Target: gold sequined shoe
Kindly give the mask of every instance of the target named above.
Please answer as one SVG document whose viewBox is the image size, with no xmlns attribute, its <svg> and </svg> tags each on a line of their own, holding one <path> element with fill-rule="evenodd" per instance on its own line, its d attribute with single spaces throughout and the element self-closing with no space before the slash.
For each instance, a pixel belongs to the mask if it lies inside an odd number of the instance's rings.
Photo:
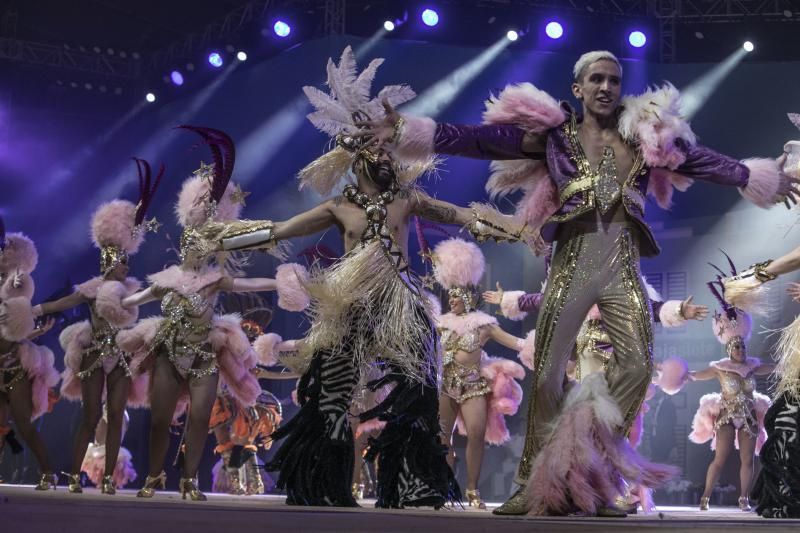
<svg viewBox="0 0 800 533">
<path fill-rule="evenodd" d="M 227 467 L 226 471 L 228 475 L 230 490 L 229 488 L 229 493 L 233 495 L 243 495 L 246 493 L 243 482 L 241 476 L 242 469 L 240 468 Z"/>
<path fill-rule="evenodd" d="M 479 489 L 466 489 L 466 496 L 468 500 L 468 506 L 483 510 L 487 509 L 486 508 L 485 502 L 481 499 L 481 495 Z"/>
<path fill-rule="evenodd" d="M 80 473 L 75 473 L 71 474 L 63 473 L 68 479 L 68 491 L 74 494 L 83 493 L 82 487 Z"/>
<path fill-rule="evenodd" d="M 111 475 L 104 475 L 101 482 L 101 494 L 116 495 L 116 489 Z"/>
<path fill-rule="evenodd" d="M 524 488 L 521 487 L 503 504 L 492 511 L 496 515 L 525 515 L 528 511 L 528 505 Z"/>
<path fill-rule="evenodd" d="M 362 483 L 357 483 L 353 482 L 351 486 L 351 492 L 354 499 L 358 500 L 362 500 L 364 497 L 365 485 Z"/>
<path fill-rule="evenodd" d="M 155 494 L 156 487 L 160 487 L 161 490 L 165 489 L 166 481 L 166 474 L 163 470 L 159 475 L 154 477 L 148 476 L 146 478 L 143 487 L 137 492 L 136 496 L 140 498 L 152 498 Z"/>
<path fill-rule="evenodd" d="M 261 474 L 261 470 L 256 460 L 255 455 L 249 459 L 245 465 L 246 483 L 247 491 L 246 489 L 246 494 L 250 495 L 259 494 L 264 494 L 265 488 Z"/>
<path fill-rule="evenodd" d="M 179 490 L 183 499 L 186 500 L 187 494 L 192 501 L 206 501 L 207 499 L 206 495 L 197 488 L 197 478 L 181 478 L 179 482 Z"/>
<path fill-rule="evenodd" d="M 710 497 L 701 497 L 700 501 L 699 510 L 704 511 L 708 511 L 710 506 L 709 507 Z"/>
<path fill-rule="evenodd" d="M 35 485 L 34 489 L 38 491 L 46 491 L 51 489 L 56 490 L 57 484 L 57 476 L 53 473 L 43 473 L 40 478 L 39 482 Z"/>
<path fill-rule="evenodd" d="M 743 496 L 738 499 L 738 503 L 740 510 L 744 512 L 748 512 L 752 511 L 752 508 L 750 504 L 749 499 L 747 496 Z"/>
</svg>

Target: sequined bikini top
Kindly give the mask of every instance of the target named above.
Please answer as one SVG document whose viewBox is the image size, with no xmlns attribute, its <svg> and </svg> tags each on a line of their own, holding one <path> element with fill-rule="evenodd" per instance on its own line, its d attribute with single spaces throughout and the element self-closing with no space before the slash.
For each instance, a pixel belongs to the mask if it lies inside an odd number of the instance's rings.
<svg viewBox="0 0 800 533">
<path fill-rule="evenodd" d="M 206 312 L 212 307 L 213 302 L 198 293 L 194 292 L 185 295 L 175 290 L 169 290 L 166 295 L 162 298 L 161 303 L 162 314 L 170 323 L 187 329 L 186 333 L 189 334 L 207 332 L 211 326 L 210 321 L 197 324 L 194 320 L 201 319 Z"/>
<path fill-rule="evenodd" d="M 724 397 L 731 398 L 743 394 L 748 397 L 753 397 L 753 394 L 756 389 L 756 381 L 754 375 L 752 374 L 745 378 L 742 377 L 738 374 L 731 372 L 724 371 L 719 373 L 719 379 L 721 387 L 721 392 Z"/>
</svg>

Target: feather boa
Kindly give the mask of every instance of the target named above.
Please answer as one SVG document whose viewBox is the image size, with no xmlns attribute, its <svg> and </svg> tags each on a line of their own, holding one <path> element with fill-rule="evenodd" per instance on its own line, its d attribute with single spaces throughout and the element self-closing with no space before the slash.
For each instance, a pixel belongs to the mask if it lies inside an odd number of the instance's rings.
<svg viewBox="0 0 800 533">
<path fill-rule="evenodd" d="M 0 285 L 0 300 L 5 300 L 13 298 L 20 297 L 30 300 L 32 299 L 35 291 L 35 282 L 29 273 L 19 272 L 18 275 L 13 274 L 8 276 L 2 285 Z"/>
<path fill-rule="evenodd" d="M 512 416 L 516 414 L 522 399 L 522 389 L 518 382 L 525 378 L 525 369 L 516 362 L 503 358 L 492 357 L 482 353 L 480 373 L 488 382 L 491 388 L 491 392 L 487 397 L 488 404 L 486 429 L 484 438 L 486 443 L 492 445 L 502 445 L 510 440 L 510 435 L 505 420 L 505 416 Z M 456 422 L 458 430 L 461 435 L 466 435 L 466 428 L 460 414 Z"/>
<path fill-rule="evenodd" d="M 126 308 L 122 306 L 122 300 L 138 291 L 141 287 L 141 283 L 136 278 L 127 278 L 125 282 L 111 281 L 105 281 L 98 289 L 96 293 L 95 305 L 98 315 L 105 320 L 111 325 L 117 328 L 123 328 L 132 326 L 138 318 L 138 307 Z"/>
<path fill-rule="evenodd" d="M 658 486 L 676 474 L 674 467 L 651 463 L 640 456 L 618 431 L 623 422 L 622 414 L 608 391 L 604 376 L 595 372 L 573 387 L 567 396 L 562 412 L 552 425 L 553 431 L 551 437 L 535 459 L 527 487 L 527 498 L 531 514 L 566 514 L 577 509 L 588 514 L 596 514 L 599 506 L 611 505 L 624 490 L 623 482 L 634 483 L 647 488 Z"/>
<path fill-rule="evenodd" d="M 18 297 L 0 301 L 0 305 L 5 306 L 6 320 L 0 327 L 0 337 L 9 341 L 16 342 L 25 340 L 34 331 L 35 323 L 30 300 L 22 297 Z"/>
<path fill-rule="evenodd" d="M 659 319 L 662 325 L 666 327 L 679 327 L 686 323 L 686 319 L 680 316 L 679 312 L 682 302 L 678 300 L 670 300 L 665 302 L 664 302 L 659 311 Z"/>
<path fill-rule="evenodd" d="M 296 263 L 288 263 L 279 266 L 276 271 L 276 276 L 278 299 L 278 306 L 285 310 L 293 312 L 300 312 L 305 310 L 310 304 L 310 297 L 305 287 L 309 279 L 309 272 L 304 266 Z"/>
<path fill-rule="evenodd" d="M 524 291 L 507 291 L 503 293 L 501 300 L 500 307 L 501 314 L 510 320 L 519 321 L 525 319 L 528 314 L 519 307 L 519 299 L 525 294 Z"/>
<path fill-rule="evenodd" d="M 48 347 L 36 345 L 29 341 L 24 341 L 19 345 L 17 353 L 21 365 L 31 381 L 31 397 L 33 406 L 31 420 L 35 420 L 50 410 L 49 391 L 58 384 L 60 377 L 54 366 L 54 354 Z"/>
<path fill-rule="evenodd" d="M 451 312 L 441 315 L 437 317 L 437 324 L 440 329 L 444 329 L 452 331 L 460 336 L 488 325 L 497 325 L 497 319 L 481 311 L 475 311 L 462 315 L 457 315 Z"/>
<path fill-rule="evenodd" d="M 279 360 L 276 350 L 279 344 L 283 342 L 280 335 L 273 333 L 267 333 L 259 336 L 253 343 L 253 348 L 257 355 L 259 364 L 266 366 L 273 366 L 278 364 Z"/>
<path fill-rule="evenodd" d="M 747 357 L 745 362 L 738 362 L 728 358 L 724 358 L 710 363 L 709 366 L 727 372 L 735 373 L 744 378 L 748 377 L 756 369 L 762 365 L 761 360 L 757 358 Z"/>
<path fill-rule="evenodd" d="M 535 364 L 535 330 L 531 330 L 526 336 L 521 346 L 518 354 L 518 358 L 523 365 L 530 370 L 534 370 Z"/>
<path fill-rule="evenodd" d="M 174 265 L 157 273 L 149 275 L 147 279 L 150 284 L 161 288 L 174 290 L 184 295 L 195 293 L 219 281 L 223 276 L 222 271 L 216 267 L 208 267 L 199 272 L 184 271 L 178 265 Z"/>
</svg>

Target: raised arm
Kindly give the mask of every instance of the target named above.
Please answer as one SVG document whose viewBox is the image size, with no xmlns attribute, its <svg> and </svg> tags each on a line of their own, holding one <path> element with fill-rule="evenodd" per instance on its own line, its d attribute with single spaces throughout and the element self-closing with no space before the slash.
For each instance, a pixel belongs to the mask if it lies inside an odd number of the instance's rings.
<svg viewBox="0 0 800 533">
<path fill-rule="evenodd" d="M 717 378 L 717 370 L 711 367 L 698 371 L 693 371 L 689 372 L 689 376 L 690 380 L 695 381 L 704 381 L 713 379 Z"/>
<path fill-rule="evenodd" d="M 773 261 L 763 269 L 769 276 L 776 276 L 795 271 L 800 269 L 800 247 L 797 248 Z"/>
<path fill-rule="evenodd" d="M 88 299 L 79 292 L 77 291 L 57 300 L 49 302 L 44 302 L 33 307 L 32 309 L 34 316 L 41 316 L 60 312 L 88 302 Z"/>
</svg>

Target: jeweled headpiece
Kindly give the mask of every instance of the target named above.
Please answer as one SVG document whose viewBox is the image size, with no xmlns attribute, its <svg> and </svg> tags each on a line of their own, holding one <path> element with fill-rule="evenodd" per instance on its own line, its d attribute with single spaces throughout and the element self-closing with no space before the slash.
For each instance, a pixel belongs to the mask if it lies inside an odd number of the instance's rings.
<svg viewBox="0 0 800 533">
<path fill-rule="evenodd" d="M 433 251 L 434 276 L 437 282 L 448 291 L 450 295 L 458 297 L 463 301 L 467 312 L 474 311 L 479 302 L 478 286 L 484 274 L 485 268 L 485 259 L 479 247 L 474 243 L 457 238 L 453 238 L 437 243 Z"/>
<path fill-rule="evenodd" d="M 715 279 L 707 283 L 710 290 L 719 303 L 721 312 L 716 312 L 712 319 L 712 329 L 718 341 L 725 346 L 727 351 L 735 343 L 745 343 L 750 339 L 752 328 L 752 319 L 748 313 L 727 303 L 724 297 L 725 292 L 723 280 L 731 275 L 735 276 L 738 272 L 732 259 L 723 251 L 731 272 L 727 273 L 712 263 L 711 265 L 717 272 Z"/>
<path fill-rule="evenodd" d="M 371 86 L 378 68 L 385 61 L 380 58 L 372 60 L 359 75 L 352 49 L 349 45 L 343 50 L 338 66 L 329 58 L 327 66 L 327 84 L 330 89 L 330 95 L 310 85 L 302 89 L 315 109 L 307 118 L 320 130 L 330 135 L 334 142 L 334 148 L 299 171 L 300 189 L 309 186 L 322 195 L 328 195 L 339 182 L 360 165 L 367 166 L 377 164 L 378 152 L 363 146 L 368 139 L 352 136 L 360 130 L 356 122 L 382 119 L 385 115 L 384 100 L 395 107 L 414 98 L 415 92 L 406 85 L 390 85 L 381 89 L 375 97 L 371 97 Z M 393 165 L 396 178 L 401 185 L 413 183 L 430 165 L 419 164 L 406 166 L 395 161 Z"/>
<path fill-rule="evenodd" d="M 139 199 L 136 205 L 126 200 L 115 199 L 102 205 L 93 213 L 91 224 L 91 234 L 93 243 L 100 251 L 100 270 L 104 275 L 122 263 L 127 263 L 129 256 L 137 252 L 143 241 L 146 231 L 157 231 L 159 224 L 155 219 L 145 220 L 147 210 L 166 170 L 162 164 L 154 180 L 149 162 L 134 157 L 139 177 Z"/>
</svg>

